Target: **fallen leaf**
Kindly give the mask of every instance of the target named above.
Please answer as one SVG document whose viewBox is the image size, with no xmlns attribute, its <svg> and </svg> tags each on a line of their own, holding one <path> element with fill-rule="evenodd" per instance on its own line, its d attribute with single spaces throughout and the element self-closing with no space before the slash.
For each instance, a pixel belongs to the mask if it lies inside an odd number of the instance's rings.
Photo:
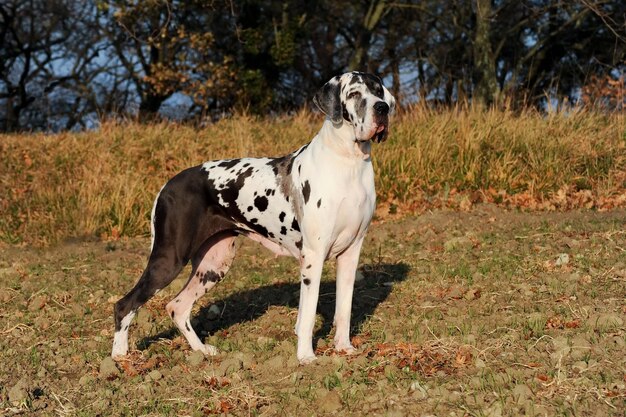
<svg viewBox="0 0 626 417">
<path fill-rule="evenodd" d="M 547 382 L 551 379 L 550 378 L 548 375 L 544 374 L 539 374 L 535 377 L 541 381 L 546 382 Z"/>
</svg>

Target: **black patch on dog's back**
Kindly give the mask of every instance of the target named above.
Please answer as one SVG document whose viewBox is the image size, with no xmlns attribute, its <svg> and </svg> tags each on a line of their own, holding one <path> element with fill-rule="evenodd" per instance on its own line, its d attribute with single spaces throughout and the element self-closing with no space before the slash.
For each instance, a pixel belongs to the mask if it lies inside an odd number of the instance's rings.
<svg viewBox="0 0 626 417">
<path fill-rule="evenodd" d="M 235 166 L 240 163 L 240 159 L 232 159 L 228 160 L 225 160 L 219 163 L 217 166 L 220 167 L 227 169 L 233 168 Z"/>
<path fill-rule="evenodd" d="M 210 188 L 214 194 L 214 198 L 217 202 L 221 198 L 225 209 L 223 213 L 232 219 L 232 220 L 243 224 L 261 235 L 265 237 L 269 236 L 267 228 L 257 223 L 258 219 L 252 219 L 248 220 L 241 211 L 237 205 L 237 201 L 239 197 L 239 192 L 243 187 L 246 180 L 252 176 L 254 172 L 253 166 L 249 166 L 239 175 L 226 181 L 219 189 L 215 186 L 215 181 L 209 178 L 207 181 Z M 267 200 L 264 196 L 259 197 Z M 259 205 L 263 206 L 262 201 Z"/>
</svg>

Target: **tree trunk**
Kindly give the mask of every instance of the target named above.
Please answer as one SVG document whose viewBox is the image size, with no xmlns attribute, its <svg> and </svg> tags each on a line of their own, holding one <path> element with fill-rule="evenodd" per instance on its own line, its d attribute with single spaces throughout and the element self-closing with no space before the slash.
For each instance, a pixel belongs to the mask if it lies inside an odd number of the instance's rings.
<svg viewBox="0 0 626 417">
<path fill-rule="evenodd" d="M 148 93 L 146 93 L 141 99 L 138 116 L 140 120 L 144 120 L 148 121 L 157 118 L 159 109 L 160 109 L 161 105 L 168 97 L 166 96 Z"/>
<path fill-rule="evenodd" d="M 144 83 L 143 88 L 143 92 L 141 95 L 141 101 L 139 109 L 139 119 L 149 121 L 157 118 L 161 104 L 170 96 L 156 93 L 154 87 L 149 83 Z M 144 71 L 148 76 L 152 75 L 152 70 L 153 66 L 163 62 L 164 58 L 163 51 L 159 48 L 151 44 L 149 52 L 149 60 L 144 67 Z"/>
<path fill-rule="evenodd" d="M 3 129 L 6 132 L 10 132 L 17 131 L 19 127 L 19 117 L 16 118 L 14 105 L 12 96 L 8 96 L 5 103 L 6 110 L 6 114 L 5 125 Z"/>
<path fill-rule="evenodd" d="M 476 24 L 473 47 L 473 53 L 475 80 L 475 84 L 473 97 L 474 101 L 484 105 L 489 106 L 497 102 L 499 98 L 499 91 L 496 74 L 496 64 L 490 39 L 492 11 L 492 7 L 491 0 L 475 0 L 474 6 L 475 10 Z"/>
<path fill-rule="evenodd" d="M 356 36 L 355 43 L 355 50 L 349 65 L 349 70 L 369 70 L 366 68 L 367 62 L 367 55 L 374 29 L 381 19 L 386 8 L 386 0 L 371 0 L 369 8 L 362 25 Z"/>
</svg>

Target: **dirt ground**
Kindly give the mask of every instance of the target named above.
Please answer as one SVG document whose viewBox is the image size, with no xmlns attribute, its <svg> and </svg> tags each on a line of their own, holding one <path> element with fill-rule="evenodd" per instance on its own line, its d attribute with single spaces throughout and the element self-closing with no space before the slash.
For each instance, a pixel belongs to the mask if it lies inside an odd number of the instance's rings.
<svg viewBox="0 0 626 417">
<path fill-rule="evenodd" d="M 109 357 L 113 331 L 112 304 L 130 289 L 144 268 L 150 241 L 146 238 L 112 241 L 76 241 L 46 249 L 4 246 L 0 252 L 0 414 L 45 415 L 272 415 L 503 416 L 625 416 L 626 404 L 626 211 L 546 213 L 521 213 L 485 205 L 468 212 L 439 211 L 404 220 L 373 224 L 362 253 L 353 308 L 353 341 L 360 353 L 346 358 L 331 349 L 334 300 L 334 265 L 329 262 L 323 277 L 316 334 L 318 361 L 308 366 L 297 365 L 294 330 L 299 288 L 296 260 L 275 257 L 258 245 L 241 239 L 238 257 L 223 283 L 199 301 L 192 323 L 207 342 L 218 346 L 220 354 L 211 358 L 191 351 L 163 309 L 185 282 L 183 275 L 142 308 L 130 330 L 131 355 L 116 364 Z"/>
</svg>

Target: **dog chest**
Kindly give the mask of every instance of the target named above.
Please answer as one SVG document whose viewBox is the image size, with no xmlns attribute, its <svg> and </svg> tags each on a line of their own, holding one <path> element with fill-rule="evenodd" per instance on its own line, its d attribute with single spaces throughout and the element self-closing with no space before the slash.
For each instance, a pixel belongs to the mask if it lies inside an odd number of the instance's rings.
<svg viewBox="0 0 626 417">
<path fill-rule="evenodd" d="M 302 232 L 305 237 L 305 242 L 315 247 L 318 241 L 328 252 L 328 257 L 333 257 L 347 248 L 359 237 L 364 235 L 371 220 L 375 206 L 375 195 L 373 170 L 370 161 L 360 161 L 346 165 L 335 165 L 332 170 L 323 170 L 319 164 L 316 170 L 312 170 L 313 175 L 303 171 L 301 176 L 297 180 L 297 184 L 301 189 L 303 184 L 310 184 L 304 188 L 305 193 L 302 209 Z"/>
</svg>

